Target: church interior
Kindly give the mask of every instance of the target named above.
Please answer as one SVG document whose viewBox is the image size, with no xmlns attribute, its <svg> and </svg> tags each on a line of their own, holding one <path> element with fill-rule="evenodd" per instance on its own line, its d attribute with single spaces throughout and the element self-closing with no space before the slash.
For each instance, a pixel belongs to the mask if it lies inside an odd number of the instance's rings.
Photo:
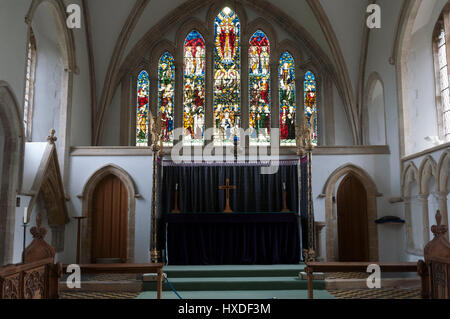
<svg viewBox="0 0 450 319">
<path fill-rule="evenodd" d="M 0 299 L 434 299 L 450 299 L 450 247 L 448 231 L 450 200 L 450 1 L 443 0 L 0 0 Z"/>
</svg>

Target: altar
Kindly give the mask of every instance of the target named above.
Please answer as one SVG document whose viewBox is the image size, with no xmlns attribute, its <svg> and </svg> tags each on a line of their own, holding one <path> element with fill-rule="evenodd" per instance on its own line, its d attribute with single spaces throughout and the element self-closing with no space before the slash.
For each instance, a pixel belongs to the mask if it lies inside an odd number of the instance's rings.
<svg viewBox="0 0 450 319">
<path fill-rule="evenodd" d="M 260 213 L 198 213 L 168 214 L 165 219 L 167 233 L 166 254 L 168 265 L 243 265 L 296 264 L 300 262 L 300 231 L 297 214 L 293 212 L 288 213 L 272 212 L 262 212 Z"/>
<path fill-rule="evenodd" d="M 306 213 L 303 203 L 299 196 L 298 164 L 294 161 L 281 162 L 277 173 L 265 175 L 260 173 L 262 165 L 254 164 L 217 164 L 179 165 L 172 163 L 164 163 L 164 176 L 160 185 L 161 197 L 159 219 L 159 226 L 160 250 L 164 252 L 164 261 L 169 265 L 255 265 L 296 264 L 301 261 L 303 246 L 305 241 Z"/>
</svg>

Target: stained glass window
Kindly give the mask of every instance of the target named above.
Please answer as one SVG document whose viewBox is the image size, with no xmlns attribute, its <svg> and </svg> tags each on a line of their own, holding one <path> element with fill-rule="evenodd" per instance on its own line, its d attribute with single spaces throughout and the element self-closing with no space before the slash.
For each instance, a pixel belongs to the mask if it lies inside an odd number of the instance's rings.
<svg viewBox="0 0 450 319">
<path fill-rule="evenodd" d="M 295 127 L 296 121 L 296 100 L 295 77 L 295 63 L 293 57 L 289 52 L 285 52 L 280 58 L 279 67 L 279 87 L 280 109 L 280 146 L 296 146 L 296 141 Z"/>
<path fill-rule="evenodd" d="M 24 104 L 24 126 L 26 137 L 31 141 L 31 125 L 33 114 L 34 87 L 35 78 L 36 62 L 36 41 L 32 30 L 30 28 L 30 35 L 28 43 L 27 54 L 27 65 L 26 74 Z"/>
<path fill-rule="evenodd" d="M 174 59 L 170 53 L 166 52 L 160 58 L 158 69 L 158 77 L 159 81 L 158 88 L 158 97 L 159 113 L 162 119 L 162 130 L 163 146 L 173 146 L 174 134 L 173 136 L 174 124 L 174 108 L 175 68 Z"/>
<path fill-rule="evenodd" d="M 214 139 L 215 145 L 227 145 L 232 144 L 235 136 L 238 137 L 238 132 L 240 125 L 241 116 L 240 103 L 240 65 L 241 61 L 240 38 L 240 22 L 235 12 L 227 7 L 220 12 L 215 21 L 215 40 L 214 63 L 214 123 L 215 127 L 214 134 Z"/>
<path fill-rule="evenodd" d="M 184 122 L 184 133 L 185 131 L 184 143 L 188 145 L 203 145 L 204 141 L 205 125 L 205 41 L 201 34 L 194 29 L 186 38 L 184 46 Z"/>
<path fill-rule="evenodd" d="M 317 146 L 318 142 L 318 138 L 317 103 L 317 95 L 316 88 L 317 84 L 315 75 L 311 71 L 307 71 L 305 75 L 304 89 L 305 99 L 305 116 L 308 122 L 309 126 L 314 128 L 312 139 L 312 143 Z"/>
<path fill-rule="evenodd" d="M 137 82 L 137 119 L 136 123 L 137 128 L 136 139 L 136 146 L 148 146 L 149 118 L 149 77 L 148 72 L 144 70 L 139 74 Z"/>
<path fill-rule="evenodd" d="M 250 38 L 249 61 L 249 113 L 250 145 L 270 145 L 271 112 L 270 85 L 270 45 L 269 40 L 265 34 L 260 29 Z"/>
</svg>

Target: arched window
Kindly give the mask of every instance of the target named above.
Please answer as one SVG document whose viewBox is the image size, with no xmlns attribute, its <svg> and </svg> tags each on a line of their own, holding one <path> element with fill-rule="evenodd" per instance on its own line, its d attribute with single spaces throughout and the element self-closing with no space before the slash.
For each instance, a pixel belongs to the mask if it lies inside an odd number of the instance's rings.
<svg viewBox="0 0 450 319">
<path fill-rule="evenodd" d="M 203 145 L 204 141 L 205 121 L 205 73 L 206 68 L 205 53 L 205 40 L 198 31 L 194 30 L 187 37 L 184 44 L 184 131 L 184 143 L 188 145 Z"/>
<path fill-rule="evenodd" d="M 175 68 L 174 59 L 170 53 L 166 52 L 160 57 L 158 68 L 158 77 L 159 81 L 158 86 L 158 101 L 159 109 L 158 111 L 162 119 L 162 126 L 163 146 L 173 146 L 174 134 L 173 135 L 174 125 L 174 106 L 175 72 Z"/>
<path fill-rule="evenodd" d="M 285 52 L 281 57 L 279 63 L 279 88 L 280 110 L 280 146 L 296 146 L 296 141 L 295 127 L 296 121 L 296 98 L 295 75 L 295 62 L 292 56 L 289 52 Z"/>
<path fill-rule="evenodd" d="M 436 101 L 437 106 L 438 122 L 440 137 L 446 141 L 450 141 L 450 94 L 449 79 L 448 60 L 450 56 L 450 48 L 447 42 L 447 38 L 450 31 L 450 26 L 448 22 L 450 19 L 450 6 L 447 6 L 444 10 L 435 28 L 433 45 L 435 54 L 436 78 L 436 92 L 437 96 Z"/>
<path fill-rule="evenodd" d="M 137 100 L 136 123 L 136 146 L 148 146 L 149 128 L 149 76 L 147 71 L 143 70 L 139 75 L 137 81 Z"/>
<path fill-rule="evenodd" d="M 238 16 L 230 8 L 226 7 L 219 14 L 215 20 L 215 39 L 214 62 L 214 137 L 215 145 L 226 145 L 232 144 L 235 136 L 237 137 L 240 126 L 241 119 L 240 70 L 241 59 L 240 40 L 240 22 Z"/>
<path fill-rule="evenodd" d="M 305 116 L 308 122 L 308 125 L 313 128 L 312 144 L 318 146 L 318 139 L 317 102 L 317 94 L 316 90 L 317 88 L 317 84 L 315 75 L 311 71 L 307 71 L 305 75 L 304 90 L 305 99 L 304 97 L 305 111 Z"/>
<path fill-rule="evenodd" d="M 36 59 L 36 40 L 33 32 L 30 28 L 30 31 L 27 49 L 27 57 L 25 85 L 24 106 L 24 128 L 27 139 L 31 141 L 33 111 L 34 91 L 35 81 Z"/>
<path fill-rule="evenodd" d="M 270 42 L 266 35 L 261 30 L 257 30 L 250 39 L 249 58 L 249 108 L 250 145 L 270 145 L 271 112 L 270 85 Z"/>
</svg>

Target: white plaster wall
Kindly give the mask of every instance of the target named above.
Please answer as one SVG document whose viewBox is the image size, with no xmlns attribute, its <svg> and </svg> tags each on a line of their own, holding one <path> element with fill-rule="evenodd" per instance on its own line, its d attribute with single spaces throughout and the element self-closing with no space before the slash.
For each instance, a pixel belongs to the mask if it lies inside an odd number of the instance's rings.
<svg viewBox="0 0 450 319">
<path fill-rule="evenodd" d="M 334 111 L 335 133 L 335 145 L 344 146 L 348 146 L 353 145 L 353 139 L 352 134 L 345 109 L 342 101 L 335 86 L 333 86 L 334 94 L 333 92 L 334 104 Z"/>
<path fill-rule="evenodd" d="M 33 30 L 35 34 L 37 51 L 36 64 L 36 73 L 34 103 L 32 133 L 32 142 L 43 142 L 49 134 L 50 129 L 59 129 L 60 114 L 61 110 L 62 76 L 64 70 L 62 62 L 62 55 L 55 26 L 55 22 L 52 15 L 52 10 L 48 4 L 43 3 L 36 10 L 32 23 Z"/>
<path fill-rule="evenodd" d="M 109 108 L 107 113 L 106 113 L 102 138 L 102 144 L 100 145 L 107 146 L 120 146 L 120 111 L 121 105 L 120 107 L 121 94 L 120 90 L 117 90 L 115 95 Z M 152 94 L 152 92 L 149 93 Z"/>
<path fill-rule="evenodd" d="M 18 100 L 20 108 L 23 108 L 23 99 L 25 67 L 26 56 L 27 28 L 24 20 L 30 1 L 2 0 L 0 3 L 0 79 L 8 82 Z"/>
<path fill-rule="evenodd" d="M 100 99 L 106 75 L 117 40 L 127 18 L 136 1 L 125 0 L 96 0 L 94 1 L 87 1 L 90 11 L 93 51 L 94 55 L 97 86 L 97 94 Z M 166 1 L 167 4 L 171 2 Z"/>
<path fill-rule="evenodd" d="M 150 233 L 151 195 L 152 173 L 152 158 L 147 156 L 131 157 L 98 156 L 90 157 L 72 157 L 71 158 L 70 180 L 68 192 L 70 199 L 68 203 L 69 215 L 73 217 L 82 215 L 82 200 L 76 196 L 82 194 L 84 186 L 92 175 L 101 168 L 109 164 L 113 164 L 122 168 L 129 174 L 135 183 L 137 190 L 142 197 L 136 200 L 135 249 L 135 263 L 142 263 L 149 262 L 150 258 L 149 250 L 150 248 Z M 65 263 L 75 263 L 76 255 L 77 225 L 73 218 L 70 224 L 66 225 L 65 240 L 65 248 L 64 252 L 61 256 L 61 260 Z"/>
<path fill-rule="evenodd" d="M 92 134 L 91 123 L 91 93 L 90 82 L 89 63 L 87 41 L 85 30 L 86 24 L 82 18 L 82 24 L 80 29 L 73 29 L 76 52 L 78 70 L 78 74 L 74 74 L 73 83 L 72 103 L 71 122 L 71 131 L 70 146 L 87 146 L 91 145 L 91 138 Z M 82 0 L 65 0 L 65 4 L 79 4 L 82 8 Z"/>
<path fill-rule="evenodd" d="M 366 66 L 366 85 L 368 77 L 374 72 L 377 72 L 381 77 L 384 87 L 385 114 L 386 118 L 386 138 L 391 154 L 386 163 L 386 167 L 390 168 L 389 174 L 386 172 L 380 172 L 381 175 L 389 181 L 388 193 L 390 197 L 397 197 L 401 196 L 401 184 L 400 179 L 401 175 L 400 158 L 398 111 L 397 94 L 396 71 L 394 66 L 389 63 L 393 48 L 396 29 L 402 5 L 401 1 L 381 0 L 377 2 L 381 7 L 382 11 L 382 27 L 379 29 L 372 29 L 369 37 L 367 61 Z M 392 215 L 403 214 L 403 204 L 396 204 L 387 206 L 396 213 Z M 375 123 L 378 119 L 369 117 L 369 127 Z M 389 229 L 393 232 L 403 231 L 405 230 Z M 402 253 L 403 247 L 398 252 Z"/>
<path fill-rule="evenodd" d="M 331 24 L 344 57 L 345 64 L 349 74 L 352 88 L 354 93 L 356 93 L 358 81 L 360 57 L 364 23 L 366 15 L 367 2 L 359 0 L 320 0 Z"/>
</svg>

